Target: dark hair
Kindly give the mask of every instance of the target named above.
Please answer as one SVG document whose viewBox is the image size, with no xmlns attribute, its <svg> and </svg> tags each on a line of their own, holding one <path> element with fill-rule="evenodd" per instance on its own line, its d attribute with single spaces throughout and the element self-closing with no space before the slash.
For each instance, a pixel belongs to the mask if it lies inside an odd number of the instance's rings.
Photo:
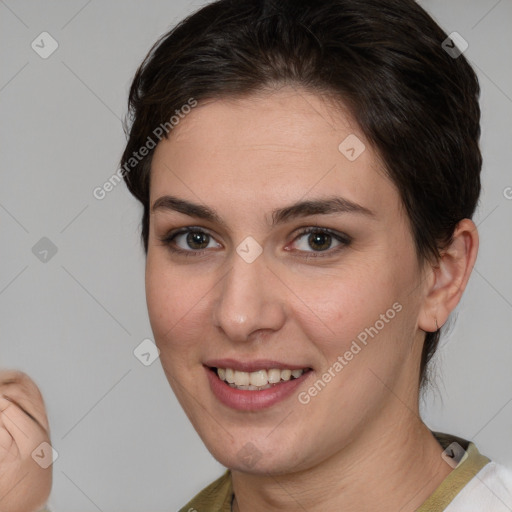
<svg viewBox="0 0 512 512">
<path fill-rule="evenodd" d="M 156 42 L 137 71 L 130 89 L 126 125 L 128 140 L 121 160 L 122 174 L 131 193 L 143 204 L 142 239 L 147 254 L 149 229 L 149 193 L 152 150 L 143 158 L 134 156 L 156 133 L 156 128 L 166 126 L 165 137 L 171 132 L 169 118 L 192 98 L 198 101 L 215 98 L 244 96 L 289 84 L 337 100 L 348 108 L 366 137 L 377 151 L 385 165 L 387 174 L 398 190 L 409 218 L 419 260 L 435 262 L 444 246 L 450 243 L 457 223 L 464 218 L 471 218 L 478 202 L 482 161 L 479 146 L 480 129 L 479 86 L 477 77 L 463 55 L 449 54 L 442 45 L 448 36 L 425 11 L 411 0 L 217 0 L 189 16 Z M 420 384 L 428 382 L 426 368 L 438 345 L 440 335 L 438 331 L 426 334 L 421 363 Z"/>
</svg>

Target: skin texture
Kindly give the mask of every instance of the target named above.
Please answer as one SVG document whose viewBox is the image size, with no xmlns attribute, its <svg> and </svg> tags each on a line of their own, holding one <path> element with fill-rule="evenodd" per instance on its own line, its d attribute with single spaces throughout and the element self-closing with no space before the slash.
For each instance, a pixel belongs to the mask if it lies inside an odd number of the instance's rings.
<svg viewBox="0 0 512 512">
<path fill-rule="evenodd" d="M 309 511 L 372 510 L 408 512 L 417 509 L 451 470 L 441 459 L 442 450 L 418 416 L 418 374 L 424 333 L 441 327 L 460 299 L 476 257 L 479 237 L 471 220 L 460 222 L 452 244 L 435 266 L 418 261 L 409 224 L 394 185 L 386 176 L 378 156 L 346 111 L 305 90 L 285 87 L 276 92 L 201 103 L 157 147 L 152 161 L 150 203 L 168 194 L 215 210 L 222 222 L 204 220 L 161 208 L 151 213 L 146 272 L 146 288 L 149 316 L 165 374 L 187 415 L 213 456 L 232 471 L 235 496 L 234 510 L 255 511 L 297 510 L 300 506 Z M 269 359 L 313 369 L 298 391 L 307 391 L 350 347 L 353 340 L 397 303 L 402 308 L 334 378 L 307 404 L 300 403 L 296 392 L 282 402 L 261 411 L 236 411 L 220 403 L 210 390 L 204 362 L 218 357 L 247 361 Z M 355 213 L 318 214 L 295 218 L 272 227 L 272 211 L 300 201 L 331 197 L 340 196 L 370 209 L 374 215 Z M 191 256 L 173 253 L 161 240 L 175 229 L 196 226 L 211 235 L 207 248 L 195 256 L 184 235 L 169 243 Z M 327 240 L 327 250 L 317 251 L 298 230 L 314 226 L 328 228 L 351 237 L 349 245 Z M 355 134 L 367 147 L 355 161 L 350 161 L 337 148 L 349 134 Z M 263 247 L 263 253 L 252 263 L 245 262 L 235 249 L 249 235 Z M 258 460 L 248 467 L 243 446 L 253 446 Z"/>
<path fill-rule="evenodd" d="M 41 509 L 48 499 L 52 484 L 52 465 L 44 470 L 32 457 L 33 451 L 43 442 L 50 443 L 48 421 L 42 396 L 36 384 L 23 372 L 12 370 L 1 370 L 0 375 L 0 511 L 5 512 L 35 512 Z"/>
</svg>

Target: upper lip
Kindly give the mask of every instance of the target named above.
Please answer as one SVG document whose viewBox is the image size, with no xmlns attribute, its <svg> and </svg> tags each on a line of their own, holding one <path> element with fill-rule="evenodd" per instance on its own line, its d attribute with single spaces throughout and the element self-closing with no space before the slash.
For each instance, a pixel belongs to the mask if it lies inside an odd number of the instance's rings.
<svg viewBox="0 0 512 512">
<path fill-rule="evenodd" d="M 288 369 L 292 370 L 305 369 L 310 368 L 306 365 L 300 365 L 280 362 L 273 360 L 265 360 L 261 359 L 249 361 L 242 361 L 229 358 L 225 359 L 208 360 L 203 365 L 213 368 L 233 369 L 234 370 L 248 372 L 252 372 L 264 369 L 278 369 L 283 370 Z"/>
</svg>

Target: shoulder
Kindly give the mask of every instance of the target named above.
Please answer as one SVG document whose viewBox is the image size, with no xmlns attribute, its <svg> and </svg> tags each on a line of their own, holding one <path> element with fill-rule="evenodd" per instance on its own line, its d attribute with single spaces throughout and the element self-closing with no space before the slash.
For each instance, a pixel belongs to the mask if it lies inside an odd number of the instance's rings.
<svg viewBox="0 0 512 512">
<path fill-rule="evenodd" d="M 231 512 L 232 491 L 231 476 L 229 469 L 223 475 L 205 488 L 188 503 L 183 507 L 181 508 L 179 512 L 198 512 L 204 510 L 208 510 L 208 512 Z"/>
<path fill-rule="evenodd" d="M 432 512 L 436 511 L 453 512 L 512 512 L 512 471 L 492 461 L 487 457 L 481 454 L 473 442 L 448 434 L 432 432 L 444 450 L 442 458 L 454 468 L 438 487 L 416 512 Z"/>
<path fill-rule="evenodd" d="M 487 512 L 510 512 L 512 509 L 512 470 L 494 462 L 489 462 L 470 480 L 459 494 L 454 499 L 446 509 L 446 512 L 480 512 L 484 510 Z"/>
</svg>

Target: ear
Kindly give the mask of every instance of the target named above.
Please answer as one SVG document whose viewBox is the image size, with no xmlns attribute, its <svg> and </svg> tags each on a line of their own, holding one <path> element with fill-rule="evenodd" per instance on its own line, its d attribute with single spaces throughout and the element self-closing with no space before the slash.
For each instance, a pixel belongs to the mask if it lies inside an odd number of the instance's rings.
<svg viewBox="0 0 512 512">
<path fill-rule="evenodd" d="M 464 291 L 475 263 L 478 251 L 479 239 L 476 225 L 469 219 L 463 219 L 458 224 L 454 232 L 452 243 L 441 252 L 441 256 L 436 265 L 429 266 L 426 270 L 429 274 L 426 280 L 425 296 L 418 320 L 418 327 L 427 332 L 434 332 L 444 324 L 459 302 Z"/>
</svg>

